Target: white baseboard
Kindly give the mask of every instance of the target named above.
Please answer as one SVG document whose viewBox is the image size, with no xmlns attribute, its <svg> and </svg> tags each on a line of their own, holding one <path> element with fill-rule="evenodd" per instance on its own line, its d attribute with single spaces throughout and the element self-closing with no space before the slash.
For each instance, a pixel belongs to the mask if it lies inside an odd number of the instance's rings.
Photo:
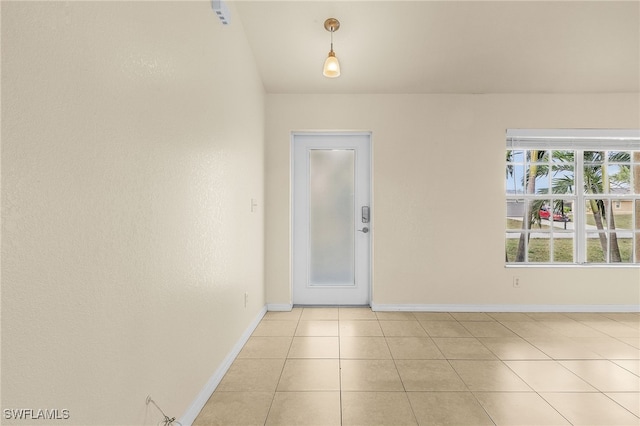
<svg viewBox="0 0 640 426">
<path fill-rule="evenodd" d="M 281 311 L 288 312 L 292 310 L 293 306 L 292 304 L 267 304 L 267 311 Z"/>
<path fill-rule="evenodd" d="M 442 304 L 378 304 L 372 303 L 371 307 L 373 311 L 401 311 L 424 312 L 640 312 L 640 305 L 496 305 L 490 304 L 486 305 Z"/>
<path fill-rule="evenodd" d="M 267 312 L 267 308 L 265 305 L 261 310 L 245 331 L 229 353 L 198 395 L 195 400 L 179 420 L 183 426 L 190 426 L 196 418 L 219 384 L 233 362 L 236 358 L 251 335 Z"/>
</svg>

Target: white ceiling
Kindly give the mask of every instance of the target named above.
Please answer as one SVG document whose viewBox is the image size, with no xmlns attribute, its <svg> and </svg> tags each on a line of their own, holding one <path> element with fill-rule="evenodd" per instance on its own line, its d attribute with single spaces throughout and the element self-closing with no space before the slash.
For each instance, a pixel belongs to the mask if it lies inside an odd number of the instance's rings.
<svg viewBox="0 0 640 426">
<path fill-rule="evenodd" d="M 234 1 L 237 24 L 243 25 L 268 93 L 575 93 L 640 92 L 640 1 L 394 1 Z M 334 34 L 334 49 L 341 65 L 342 75 L 335 80 L 322 77 L 321 69 L 329 49 L 330 35 L 322 26 L 327 17 L 339 18 L 342 27 Z"/>
</svg>

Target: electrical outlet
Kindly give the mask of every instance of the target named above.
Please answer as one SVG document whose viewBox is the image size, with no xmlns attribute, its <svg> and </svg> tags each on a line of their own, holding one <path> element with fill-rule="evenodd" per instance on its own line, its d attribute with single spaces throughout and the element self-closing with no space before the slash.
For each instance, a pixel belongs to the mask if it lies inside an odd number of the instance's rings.
<svg viewBox="0 0 640 426">
<path fill-rule="evenodd" d="M 521 286 L 520 278 L 518 276 L 514 276 L 513 279 L 513 287 L 516 288 L 520 288 Z"/>
<path fill-rule="evenodd" d="M 249 294 L 250 293 L 246 292 L 244 294 L 244 307 L 246 308 L 248 304 L 249 298 Z"/>
</svg>

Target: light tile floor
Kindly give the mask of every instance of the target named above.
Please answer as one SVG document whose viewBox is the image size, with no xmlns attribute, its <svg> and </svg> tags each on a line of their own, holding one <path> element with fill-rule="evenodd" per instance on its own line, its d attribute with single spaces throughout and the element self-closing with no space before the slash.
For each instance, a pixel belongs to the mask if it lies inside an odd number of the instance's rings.
<svg viewBox="0 0 640 426">
<path fill-rule="evenodd" d="M 290 312 L 268 312 L 260 323 L 195 421 L 193 425 L 361 425 L 365 426 L 388 425 L 640 425 L 640 313 L 478 313 L 374 312 L 365 308 L 295 308 Z"/>
</svg>

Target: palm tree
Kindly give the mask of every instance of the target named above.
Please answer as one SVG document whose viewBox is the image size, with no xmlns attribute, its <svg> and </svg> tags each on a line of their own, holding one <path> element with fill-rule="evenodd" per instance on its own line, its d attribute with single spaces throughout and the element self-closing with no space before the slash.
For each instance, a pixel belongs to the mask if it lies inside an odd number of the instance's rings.
<svg viewBox="0 0 640 426">
<path fill-rule="evenodd" d="M 546 151 L 542 150 L 527 151 L 529 160 L 530 161 L 528 171 L 523 178 L 526 190 L 526 194 L 536 194 L 536 178 L 549 172 L 546 166 L 538 166 L 537 161 L 543 160 Z M 522 230 L 529 230 L 537 218 L 539 222 L 539 203 L 534 203 L 526 202 L 523 216 L 522 225 Z M 530 238 L 530 234 L 524 232 L 520 234 L 518 246 L 515 259 L 515 262 L 525 262 L 525 237 L 528 244 Z"/>
<path fill-rule="evenodd" d="M 618 262 L 622 261 L 616 232 L 610 232 L 610 254 L 607 243 L 607 234 L 603 231 L 609 214 L 609 230 L 615 230 L 615 220 L 603 199 L 589 199 L 589 205 L 598 233 L 600 243 L 605 260 L 610 257 L 610 262 Z M 584 151 L 585 164 L 584 169 L 584 193 L 589 194 L 603 194 L 609 183 L 608 171 L 603 166 L 606 155 L 604 151 Z M 553 193 L 562 194 L 571 193 L 571 187 L 575 187 L 574 178 L 572 174 L 553 180 Z M 564 162 L 574 164 L 575 151 L 554 151 L 554 158 Z M 611 162 L 622 163 L 629 162 L 629 152 L 610 152 L 607 159 Z M 559 166 L 557 170 L 567 169 L 565 167 Z"/>
</svg>

